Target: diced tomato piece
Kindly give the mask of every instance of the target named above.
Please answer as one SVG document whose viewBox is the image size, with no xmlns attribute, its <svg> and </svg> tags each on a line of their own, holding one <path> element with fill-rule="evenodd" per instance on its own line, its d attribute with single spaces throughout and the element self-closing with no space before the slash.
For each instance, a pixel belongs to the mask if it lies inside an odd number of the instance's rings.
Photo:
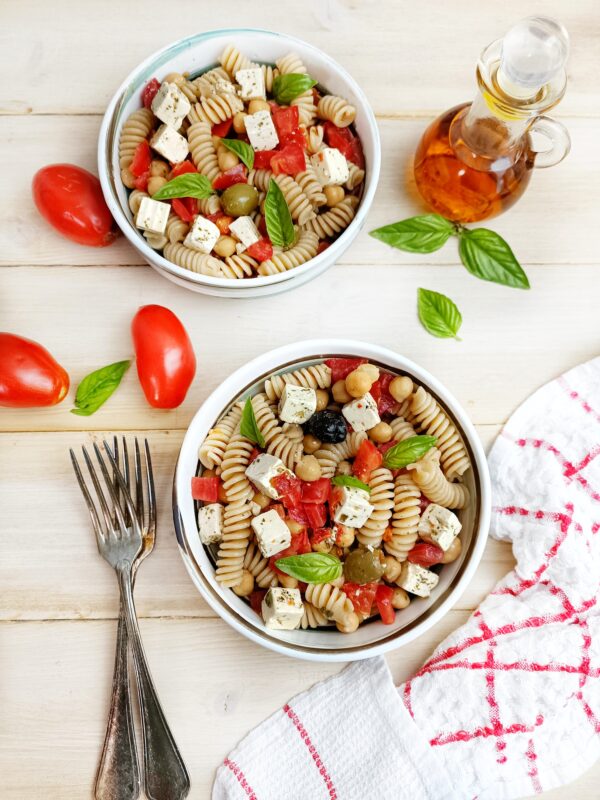
<svg viewBox="0 0 600 800">
<path fill-rule="evenodd" d="M 221 138 L 226 137 L 230 130 L 233 122 L 233 117 L 220 123 L 214 124 L 211 129 L 211 134 Z"/>
<path fill-rule="evenodd" d="M 395 619 L 395 610 L 391 603 L 394 591 L 392 588 L 384 584 L 378 584 L 376 591 L 375 600 L 381 619 L 384 624 L 392 624 Z"/>
<path fill-rule="evenodd" d="M 141 98 L 143 104 L 145 108 L 150 109 L 152 102 L 158 91 L 160 87 L 160 82 L 156 78 L 152 78 L 145 86 L 142 92 Z"/>
<path fill-rule="evenodd" d="M 217 502 L 218 497 L 219 481 L 219 477 L 193 477 L 191 483 L 192 498 L 195 500 L 199 500 L 210 503 Z"/>
<path fill-rule="evenodd" d="M 301 145 L 295 144 L 287 144 L 271 158 L 271 169 L 275 175 L 282 174 L 295 175 L 306 170 L 306 161 L 304 149 Z"/>
<path fill-rule="evenodd" d="M 397 440 L 391 440 L 388 442 L 379 444 L 378 447 L 379 451 L 383 454 L 384 454 L 391 448 L 397 444 L 398 444 Z"/>
<path fill-rule="evenodd" d="M 317 503 L 321 504 L 327 502 L 331 489 L 330 478 L 320 478 L 317 480 L 308 482 L 306 481 L 302 481 L 302 503 Z"/>
<path fill-rule="evenodd" d="M 293 475 L 288 475 L 284 473 L 275 477 L 271 482 L 278 494 L 284 506 L 288 509 L 301 506 L 302 498 L 302 483 L 299 478 Z"/>
<path fill-rule="evenodd" d="M 374 603 L 378 585 L 377 583 L 369 583 L 360 585 L 355 583 L 344 583 L 341 590 L 348 596 L 352 603 L 356 613 L 369 614 Z"/>
<path fill-rule="evenodd" d="M 146 171 L 139 176 L 135 178 L 134 184 L 136 189 L 145 192 L 147 191 L 149 176 L 149 171 Z"/>
<path fill-rule="evenodd" d="M 327 521 L 327 512 L 325 504 L 308 503 L 303 505 L 303 509 L 309 525 L 313 530 L 324 527 Z"/>
<path fill-rule="evenodd" d="M 271 113 L 272 114 L 280 108 L 280 106 L 273 100 L 269 100 L 268 103 L 270 107 Z"/>
<path fill-rule="evenodd" d="M 444 556 L 444 551 L 436 545 L 426 542 L 419 542 L 408 552 L 407 560 L 418 565 L 425 567 L 440 563 Z"/>
<path fill-rule="evenodd" d="M 258 261 L 263 262 L 269 260 L 273 255 L 273 247 L 270 240 L 266 237 L 259 240 L 259 241 L 249 246 L 246 251 L 248 255 Z"/>
<path fill-rule="evenodd" d="M 173 166 L 170 173 L 170 179 L 173 179 L 183 174 L 192 173 L 197 173 L 196 167 L 189 160 L 185 160 Z"/>
<path fill-rule="evenodd" d="M 332 245 L 331 244 L 331 243 L 325 240 L 321 240 L 323 241 L 320 241 L 317 250 L 317 255 L 323 252 Z"/>
<path fill-rule="evenodd" d="M 420 507 L 421 515 L 425 510 L 431 503 L 431 502 L 425 495 L 421 495 L 420 502 Z"/>
<path fill-rule="evenodd" d="M 212 185 L 215 190 L 223 190 L 237 183 L 247 183 L 247 167 L 242 163 L 240 163 L 235 166 L 223 172 L 214 179 Z"/>
<path fill-rule="evenodd" d="M 263 151 L 256 151 L 254 154 L 254 165 L 253 165 L 255 169 L 271 169 L 271 158 L 277 154 L 277 150 L 265 150 Z"/>
<path fill-rule="evenodd" d="M 308 520 L 303 506 L 302 505 L 290 507 L 287 511 L 290 518 L 302 525 L 308 525 Z"/>
<path fill-rule="evenodd" d="M 302 130 L 299 128 L 287 134 L 286 134 L 284 138 L 280 139 L 280 144 L 286 146 L 292 144 L 294 144 L 302 148 L 303 153 L 306 147 L 306 139 L 305 135 Z"/>
<path fill-rule="evenodd" d="M 248 462 L 249 464 L 253 462 L 261 453 L 261 452 L 258 448 L 254 447 L 251 452 L 249 458 Z"/>
<path fill-rule="evenodd" d="M 362 364 L 367 363 L 367 359 L 363 358 L 332 358 L 325 361 L 326 365 L 332 370 L 332 383 L 333 383 L 346 378 L 348 374 Z"/>
<path fill-rule="evenodd" d="M 371 441 L 367 439 L 362 442 L 358 450 L 352 466 L 352 474 L 364 482 L 368 482 L 371 472 L 380 466 L 383 460 L 383 457 L 380 451 Z"/>
<path fill-rule="evenodd" d="M 394 534 L 394 529 L 390 526 L 388 526 L 385 530 L 382 539 L 384 542 L 388 542 L 392 541 Z"/>
<path fill-rule="evenodd" d="M 276 563 L 278 559 L 284 558 L 289 556 L 305 554 L 312 551 L 311 545 L 306 528 L 304 528 L 296 534 L 292 534 L 290 545 L 286 548 L 270 558 L 270 567 L 279 574 L 286 574 L 277 568 Z"/>
<path fill-rule="evenodd" d="M 380 415 L 390 412 L 398 403 L 392 396 L 389 391 L 389 385 L 395 376 L 387 372 L 381 372 L 379 378 L 372 386 L 370 392 L 378 406 L 378 410 Z"/>
<path fill-rule="evenodd" d="M 264 510 L 273 510 L 282 518 L 280 519 L 285 519 L 286 515 L 285 509 L 281 503 L 272 503 Z"/>
<path fill-rule="evenodd" d="M 325 140 L 329 146 L 336 148 L 350 161 L 362 169 L 365 167 L 365 161 L 361 143 L 358 137 L 351 131 L 349 127 L 340 128 L 336 126 L 328 120 L 324 125 L 324 134 Z"/>
<path fill-rule="evenodd" d="M 310 539 L 313 545 L 319 543 L 328 539 L 334 539 L 334 532 L 331 528 L 327 528 L 322 528 L 314 529 Z"/>
<path fill-rule="evenodd" d="M 183 198 L 176 198 L 171 201 L 173 210 L 184 222 L 192 222 L 194 218 L 198 213 L 198 206 L 196 198 L 185 197 Z"/>
<path fill-rule="evenodd" d="M 259 232 L 263 237 L 268 238 L 268 230 L 267 230 L 265 217 L 261 215 L 260 218 L 259 223 L 257 227 Z"/>
<path fill-rule="evenodd" d="M 137 146 L 134 152 L 134 156 L 129 168 L 133 175 L 137 177 L 141 176 L 144 172 L 148 172 L 152 158 L 151 153 L 150 146 L 147 140 L 143 139 Z"/>
<path fill-rule="evenodd" d="M 298 106 L 291 106 L 287 107 L 282 107 L 272 110 L 272 120 L 277 132 L 280 143 L 284 141 L 286 136 L 291 134 L 298 129 L 299 123 L 299 110 Z"/>
<path fill-rule="evenodd" d="M 230 232 L 229 226 L 234 218 L 225 214 L 223 211 L 218 211 L 214 213 L 206 216 L 207 219 L 215 223 L 219 229 L 220 233 L 223 235 L 228 235 Z"/>
<path fill-rule="evenodd" d="M 260 616 L 262 616 L 262 612 L 261 609 L 263 600 L 268 590 L 262 589 L 258 589 L 260 590 L 255 590 L 250 593 L 249 598 L 250 603 L 252 610 Z"/>
<path fill-rule="evenodd" d="M 343 486 L 332 485 L 330 492 L 329 501 L 330 514 L 333 520 L 334 513 L 336 508 L 341 504 L 343 496 Z"/>
</svg>

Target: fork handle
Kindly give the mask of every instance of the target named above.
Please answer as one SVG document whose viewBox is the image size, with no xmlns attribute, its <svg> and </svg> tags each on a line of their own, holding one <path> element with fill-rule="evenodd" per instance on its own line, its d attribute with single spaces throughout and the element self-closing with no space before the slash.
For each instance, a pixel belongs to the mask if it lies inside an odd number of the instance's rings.
<svg viewBox="0 0 600 800">
<path fill-rule="evenodd" d="M 127 629 L 132 650 L 138 688 L 143 738 L 144 760 L 144 789 L 149 800 L 181 800 L 186 797 L 190 789 L 190 780 L 184 763 L 166 720 L 157 695 L 147 663 L 143 648 L 133 600 L 131 563 L 125 562 L 117 568 L 121 595 L 125 609 Z"/>
<path fill-rule="evenodd" d="M 119 616 L 111 701 L 103 749 L 97 773 L 94 793 L 96 800 L 137 800 L 140 793 L 140 780 L 131 701 L 127 659 L 127 633 L 124 606 L 121 601 Z"/>
</svg>

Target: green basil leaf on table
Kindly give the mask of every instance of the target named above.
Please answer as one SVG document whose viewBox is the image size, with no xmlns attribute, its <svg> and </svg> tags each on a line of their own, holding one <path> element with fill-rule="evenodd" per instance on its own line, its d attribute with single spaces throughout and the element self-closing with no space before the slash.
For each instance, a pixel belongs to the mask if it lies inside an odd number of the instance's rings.
<svg viewBox="0 0 600 800">
<path fill-rule="evenodd" d="M 250 144 L 241 140 L 221 138 L 221 144 L 237 155 L 249 170 L 252 170 L 254 165 L 254 150 Z"/>
<path fill-rule="evenodd" d="M 294 578 L 305 583 L 317 584 L 328 583 L 338 578 L 342 572 L 342 564 L 339 558 L 330 554 L 312 552 L 305 554 L 287 557 L 280 559 L 275 562 L 278 569 Z"/>
<path fill-rule="evenodd" d="M 71 413 L 83 416 L 89 416 L 104 404 L 118 387 L 125 373 L 131 364 L 131 360 L 124 360 L 106 366 L 92 372 L 81 381 L 77 389 L 75 401 L 76 408 L 71 409 Z"/>
<path fill-rule="evenodd" d="M 289 105 L 291 101 L 315 86 L 318 83 L 307 74 L 295 73 L 289 73 L 282 75 L 278 75 L 273 82 L 273 93 L 275 101 L 279 104 L 284 105 Z"/>
<path fill-rule="evenodd" d="M 370 231 L 371 236 L 395 248 L 414 253 L 429 253 L 440 249 L 451 236 L 457 234 L 454 224 L 437 214 L 429 214 L 410 218 Z"/>
<path fill-rule="evenodd" d="M 462 228 L 459 232 L 459 254 L 464 265 L 470 273 L 481 279 L 494 282 L 514 288 L 528 289 L 530 286 L 528 278 L 508 244 L 500 235 L 490 229 L 482 228 L 470 229 Z"/>
<path fill-rule="evenodd" d="M 384 466 L 390 469 L 401 469 L 417 461 L 421 458 L 435 445 L 437 441 L 436 437 L 427 435 L 416 435 L 398 443 L 385 452 L 383 462 Z"/>
<path fill-rule="evenodd" d="M 291 214 L 284 196 L 279 186 L 272 177 L 269 182 L 269 185 L 264 207 L 265 213 L 265 221 L 269 238 L 273 245 L 280 247 L 286 247 L 292 244 L 295 238 L 295 233 Z"/>
<path fill-rule="evenodd" d="M 347 486 L 361 489 L 370 493 L 371 489 L 370 486 L 354 476 L 350 475 L 338 475 L 331 479 L 332 484 L 342 486 Z"/>
<path fill-rule="evenodd" d="M 457 335 L 462 323 L 462 315 L 453 301 L 443 294 L 430 290 L 418 288 L 418 312 L 419 318 L 425 329 L 434 336 L 441 338 L 452 338 L 460 339 Z"/>
<path fill-rule="evenodd" d="M 250 397 L 246 401 L 242 414 L 240 425 L 240 433 L 252 442 L 263 448 L 265 447 L 265 440 L 258 426 Z"/>
<path fill-rule="evenodd" d="M 205 199 L 211 196 L 215 191 L 212 187 L 211 183 L 207 177 L 199 173 L 186 173 L 178 176 L 161 187 L 157 192 L 152 195 L 152 199 L 157 200 L 163 200 L 184 197 L 190 197 L 198 199 Z"/>
</svg>

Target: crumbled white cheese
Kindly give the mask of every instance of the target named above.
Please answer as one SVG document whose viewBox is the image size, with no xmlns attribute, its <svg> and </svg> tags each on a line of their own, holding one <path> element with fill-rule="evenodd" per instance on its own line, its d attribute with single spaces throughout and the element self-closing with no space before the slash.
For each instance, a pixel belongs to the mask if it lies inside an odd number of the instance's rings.
<svg viewBox="0 0 600 800">
<path fill-rule="evenodd" d="M 265 85 L 263 73 L 260 67 L 254 67 L 252 68 L 238 70 L 235 75 L 237 83 L 240 85 L 240 96 L 242 100 L 247 101 L 254 99 L 266 99 Z"/>
<path fill-rule="evenodd" d="M 317 400 L 316 391 L 311 388 L 286 384 L 281 395 L 278 408 L 278 415 L 282 421 L 290 423 L 303 424 L 316 412 Z"/>
<path fill-rule="evenodd" d="M 260 240 L 260 234 L 252 218 L 248 216 L 241 216 L 230 223 L 229 228 L 231 233 L 242 243 L 243 251 Z"/>
<path fill-rule="evenodd" d="M 431 503 L 424 511 L 419 521 L 418 532 L 423 539 L 439 546 L 442 550 L 447 551 L 462 528 L 461 522 L 453 512 L 435 503 Z"/>
<path fill-rule="evenodd" d="M 172 128 L 165 124 L 161 125 L 152 138 L 150 142 L 151 147 L 171 163 L 179 163 L 185 159 L 189 152 L 188 140 Z"/>
<path fill-rule="evenodd" d="M 369 496 L 368 492 L 357 487 L 343 486 L 341 493 L 341 501 L 336 507 L 333 516 L 335 522 L 351 528 L 359 528 L 363 526 L 374 510 L 374 506 L 369 501 Z"/>
<path fill-rule="evenodd" d="M 278 136 L 269 111 L 265 110 L 261 110 L 253 114 L 249 114 L 244 117 L 244 122 L 250 143 L 256 151 L 270 150 L 275 148 L 279 142 Z"/>
<path fill-rule="evenodd" d="M 152 102 L 151 108 L 156 117 L 162 122 L 176 130 L 180 127 L 184 119 L 191 109 L 191 105 L 186 97 L 176 84 L 164 81 L 161 85 Z"/>
<path fill-rule="evenodd" d="M 205 254 L 210 254 L 221 234 L 219 229 L 216 224 L 200 215 L 196 218 L 183 243 L 187 247 L 201 252 Z"/>
<path fill-rule="evenodd" d="M 289 546 L 291 542 L 291 531 L 276 510 L 272 509 L 252 518 L 251 525 L 256 535 L 257 542 L 262 555 L 266 557 L 270 557 L 280 552 Z"/>
<path fill-rule="evenodd" d="M 345 156 L 336 148 L 325 148 L 311 156 L 311 162 L 313 166 L 317 177 L 322 186 L 331 185 L 340 185 L 345 183 L 349 177 L 349 168 Z"/>
<path fill-rule="evenodd" d="M 405 560 L 402 566 L 402 570 L 399 578 L 397 584 L 406 591 L 421 597 L 429 597 L 432 589 L 438 584 L 439 578 L 437 574 L 417 564 Z"/>
<path fill-rule="evenodd" d="M 342 413 L 355 432 L 360 432 L 369 430 L 381 421 L 379 416 L 377 404 L 371 394 L 368 393 L 345 404 L 342 409 Z"/>
<path fill-rule="evenodd" d="M 136 226 L 142 230 L 160 234 L 164 233 L 169 215 L 170 211 L 170 207 L 169 203 L 160 202 L 147 197 L 143 197 L 135 221 Z"/>
<path fill-rule="evenodd" d="M 245 475 L 255 486 L 261 493 L 272 499 L 279 499 L 279 495 L 276 489 L 272 485 L 271 481 L 278 476 L 284 474 L 291 476 L 294 474 L 286 468 L 283 462 L 275 456 L 266 453 L 262 453 L 248 465 L 245 471 Z"/>
<path fill-rule="evenodd" d="M 221 541 L 222 537 L 224 514 L 224 509 L 222 505 L 218 503 L 211 503 L 200 508 L 198 512 L 198 525 L 200 538 L 203 544 L 207 545 Z"/>
<path fill-rule="evenodd" d="M 299 627 L 304 612 L 304 608 L 299 589 L 289 589 L 281 587 L 270 587 L 262 601 L 261 610 L 266 627 L 275 630 L 293 630 Z"/>
</svg>

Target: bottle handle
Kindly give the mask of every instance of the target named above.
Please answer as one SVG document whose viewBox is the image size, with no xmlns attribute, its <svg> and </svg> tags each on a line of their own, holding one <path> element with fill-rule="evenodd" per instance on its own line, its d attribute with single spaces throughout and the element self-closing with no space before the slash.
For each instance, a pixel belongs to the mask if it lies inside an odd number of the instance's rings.
<svg viewBox="0 0 600 800">
<path fill-rule="evenodd" d="M 534 155 L 534 166 L 537 168 L 544 168 L 553 166 L 559 163 L 568 155 L 571 145 L 570 137 L 566 127 L 559 122 L 549 117 L 541 116 L 535 119 L 528 130 L 530 150 Z M 548 149 L 537 150 L 533 147 L 532 140 L 532 134 L 537 134 L 552 144 Z"/>
</svg>

